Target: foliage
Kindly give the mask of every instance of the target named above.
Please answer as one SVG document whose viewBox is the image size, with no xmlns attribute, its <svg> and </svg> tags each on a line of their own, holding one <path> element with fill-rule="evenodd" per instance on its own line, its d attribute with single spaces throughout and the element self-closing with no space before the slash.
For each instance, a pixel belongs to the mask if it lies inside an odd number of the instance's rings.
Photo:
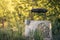
<svg viewBox="0 0 60 40">
<path fill-rule="evenodd" d="M 9 29 L 14 29 L 15 31 L 17 30 L 22 30 L 22 32 L 24 32 L 24 26 L 26 25 L 24 24 L 25 19 L 31 19 L 29 15 L 30 14 L 30 11 L 32 8 L 46 8 L 49 11 L 46 13 L 46 17 L 45 20 L 48 20 L 51 21 L 52 25 L 53 34 L 56 34 L 59 33 L 58 31 L 60 31 L 60 22 L 57 19 L 60 19 L 60 0 L 57 1 L 57 0 L 0 0 L 0 28 L 5 28 L 6 29 L 6 28 L 9 28 Z M 44 14 L 36 14 L 36 13 L 33 13 L 31 14 L 33 17 L 32 18 L 33 18 L 33 20 L 44 20 L 44 18 L 45 17 Z M 17 29 L 15 30 L 15 29 Z M 57 31 L 57 30 L 59 30 Z M 15 29 L 14 28 L 15 28 Z M 22 28 L 22 29 L 21 28 Z M 19 32 L 20 32 L 20 31 Z M 57 32 L 56 31 L 57 31 Z"/>
</svg>

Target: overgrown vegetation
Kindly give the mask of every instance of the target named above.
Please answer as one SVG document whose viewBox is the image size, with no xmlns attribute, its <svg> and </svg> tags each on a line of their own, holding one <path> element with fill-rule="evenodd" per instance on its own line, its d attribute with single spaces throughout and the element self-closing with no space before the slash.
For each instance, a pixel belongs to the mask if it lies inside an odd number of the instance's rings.
<svg viewBox="0 0 60 40">
<path fill-rule="evenodd" d="M 59 33 L 60 33 L 60 0 L 0 0 L 0 29 L 2 29 L 2 31 L 0 31 L 0 33 L 1 35 L 0 35 L 0 38 L 2 40 L 5 38 L 1 36 L 6 34 L 7 36 L 6 36 L 6 40 L 10 40 L 10 39 L 8 39 L 10 37 L 13 38 L 12 36 L 12 31 L 14 31 L 13 34 L 14 35 L 14 40 L 17 40 L 15 38 L 16 37 L 18 40 L 20 36 L 18 36 L 23 34 L 18 33 L 18 32 L 21 32 L 22 33 L 24 32 L 24 27 L 25 27 L 24 21 L 25 21 L 25 19 L 29 19 L 30 16 L 29 15 L 30 14 L 30 11 L 32 8 L 46 8 L 49 11 L 46 13 L 46 20 L 48 20 L 51 21 L 52 24 L 52 33 L 53 33 L 53 37 L 56 38 L 57 40 L 60 40 L 58 39 L 59 37 L 57 35 L 60 35 Z M 31 15 L 33 15 L 33 18 L 34 20 L 43 20 L 44 19 L 44 15 L 43 14 L 40 14 L 38 15 L 38 14 L 35 14 L 33 13 Z M 15 31 L 17 31 L 16 33 Z M 15 36 L 15 34 L 17 35 Z M 55 37 L 58 37 L 58 38 Z M 8 29 L 10 29 L 8 30 Z M 4 31 L 3 31 L 4 30 Z M 11 40 L 12 40 L 12 39 Z"/>
</svg>

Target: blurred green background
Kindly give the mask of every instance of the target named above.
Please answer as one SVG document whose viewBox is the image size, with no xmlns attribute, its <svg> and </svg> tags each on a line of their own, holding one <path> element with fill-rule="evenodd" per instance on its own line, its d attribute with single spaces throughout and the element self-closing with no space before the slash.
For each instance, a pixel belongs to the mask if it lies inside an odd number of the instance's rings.
<svg viewBox="0 0 60 40">
<path fill-rule="evenodd" d="M 0 40 L 24 40 L 26 39 L 22 36 L 24 33 L 25 24 L 24 23 L 25 19 L 26 19 L 31 16 L 28 15 L 30 14 L 30 10 L 33 8 L 44 8 L 48 10 L 48 12 L 46 14 L 46 20 L 51 21 L 52 26 L 52 30 L 53 38 L 55 40 L 59 40 L 60 38 L 60 0 L 0 0 Z M 44 15 L 42 14 L 38 14 L 40 15 L 32 13 L 33 17 L 33 20 L 43 20 L 44 19 Z M 37 38 L 37 37 L 36 36 L 36 38 Z"/>
</svg>

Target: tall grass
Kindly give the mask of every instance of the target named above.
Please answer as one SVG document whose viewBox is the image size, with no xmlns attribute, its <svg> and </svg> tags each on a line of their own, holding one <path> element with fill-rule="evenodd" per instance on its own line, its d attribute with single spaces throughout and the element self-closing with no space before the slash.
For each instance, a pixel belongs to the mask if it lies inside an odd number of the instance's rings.
<svg viewBox="0 0 60 40">
<path fill-rule="evenodd" d="M 21 35 L 22 34 L 17 31 L 7 30 L 6 30 L 0 30 L 0 40 L 25 40 L 25 38 Z"/>
<path fill-rule="evenodd" d="M 27 40 L 43 40 L 43 33 L 40 29 L 36 29 L 35 31 L 32 30 L 30 31 L 28 37 L 27 35 Z"/>
<path fill-rule="evenodd" d="M 12 29 L 8 30 L 4 29 L 0 29 L 0 40 L 27 40 L 29 38 L 24 37 L 21 32 L 15 31 L 10 30 Z M 30 36 L 29 40 L 33 40 L 34 39 L 35 40 L 43 40 L 43 38 L 41 32 L 40 33 L 37 29 L 34 33 L 34 36 L 32 36 L 33 39 L 31 39 L 31 38 Z"/>
<path fill-rule="evenodd" d="M 36 30 L 34 33 L 34 39 L 37 40 L 43 40 L 43 35 L 41 30 Z"/>
</svg>

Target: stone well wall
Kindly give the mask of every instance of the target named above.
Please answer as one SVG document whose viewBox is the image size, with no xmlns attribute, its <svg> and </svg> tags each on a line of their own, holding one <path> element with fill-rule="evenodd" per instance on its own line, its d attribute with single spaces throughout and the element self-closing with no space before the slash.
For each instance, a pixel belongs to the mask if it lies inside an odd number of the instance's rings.
<svg viewBox="0 0 60 40">
<path fill-rule="evenodd" d="M 25 27 L 25 36 L 30 36 L 34 35 L 34 33 L 32 34 L 29 33 L 32 31 L 34 32 L 38 27 L 42 32 L 44 40 L 51 40 L 52 38 L 52 32 L 51 28 L 52 30 L 51 23 L 50 21 L 34 21 L 32 20 L 28 23 L 30 24 L 26 24 L 28 21 L 25 22 L 26 26 Z"/>
</svg>

